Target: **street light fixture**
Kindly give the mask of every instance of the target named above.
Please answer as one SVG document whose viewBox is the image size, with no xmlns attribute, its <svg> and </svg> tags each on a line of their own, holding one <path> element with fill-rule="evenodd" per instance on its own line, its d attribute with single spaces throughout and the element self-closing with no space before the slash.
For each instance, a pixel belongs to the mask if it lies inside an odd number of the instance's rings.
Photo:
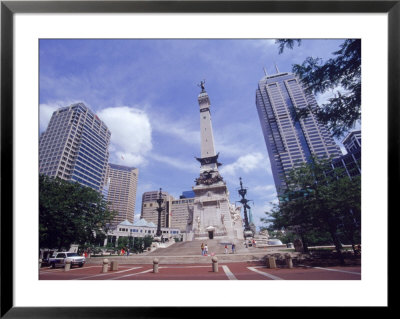
<svg viewBox="0 0 400 319">
<path fill-rule="evenodd" d="M 163 201 L 162 196 L 161 187 L 159 191 L 159 196 L 157 200 L 158 206 L 158 208 L 156 209 L 158 213 L 158 223 L 157 227 L 156 236 L 159 237 L 162 235 L 161 228 L 161 212 L 165 209 L 161 207 L 161 206 L 164 200 Z"/>
<path fill-rule="evenodd" d="M 242 179 L 240 176 L 240 188 L 238 191 L 239 195 L 242 197 L 240 201 L 239 202 L 243 205 L 244 211 L 244 223 L 245 221 L 244 229 L 244 233 L 245 237 L 249 237 L 253 235 L 253 234 L 250 228 L 249 223 L 247 212 L 247 209 L 250 209 L 250 206 L 248 204 L 251 200 L 246 199 L 245 197 L 247 192 L 247 188 L 243 188 Z"/>
</svg>

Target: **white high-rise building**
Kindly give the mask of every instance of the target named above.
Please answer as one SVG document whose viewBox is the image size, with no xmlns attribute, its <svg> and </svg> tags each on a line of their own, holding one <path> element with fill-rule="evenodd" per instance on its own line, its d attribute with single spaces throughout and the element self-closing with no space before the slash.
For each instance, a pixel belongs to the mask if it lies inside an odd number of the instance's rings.
<svg viewBox="0 0 400 319">
<path fill-rule="evenodd" d="M 101 192 L 105 183 L 107 165 L 109 156 L 108 150 L 111 134 L 105 123 L 100 120 L 93 112 L 82 103 L 78 103 L 67 107 L 63 107 L 54 112 L 46 130 L 40 137 L 39 146 L 39 173 L 68 180 L 72 180 Z"/>
<path fill-rule="evenodd" d="M 108 189 L 107 200 L 110 204 L 109 206 L 110 210 L 116 211 L 119 213 L 113 218 L 113 223 L 117 224 L 127 220 L 132 224 L 134 221 L 134 216 L 136 199 L 136 195 L 138 179 L 138 168 L 130 167 L 109 163 L 108 166 L 107 178 L 108 182 Z"/>
</svg>

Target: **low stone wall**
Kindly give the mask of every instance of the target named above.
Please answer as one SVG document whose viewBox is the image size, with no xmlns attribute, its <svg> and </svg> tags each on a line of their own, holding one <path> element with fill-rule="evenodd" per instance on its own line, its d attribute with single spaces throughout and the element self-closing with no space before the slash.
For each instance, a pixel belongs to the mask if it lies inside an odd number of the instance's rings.
<svg viewBox="0 0 400 319">
<path fill-rule="evenodd" d="M 188 264 L 192 263 L 201 264 L 206 264 L 211 263 L 212 256 L 200 256 L 202 255 L 194 256 L 150 256 L 138 254 L 137 255 L 123 256 L 116 256 L 106 257 L 110 261 L 116 261 L 120 264 L 152 264 L 154 259 L 157 258 L 160 264 Z M 275 251 L 262 251 L 256 252 L 230 254 L 215 254 L 218 258 L 219 263 L 244 262 L 259 262 L 263 263 L 268 256 L 274 256 L 278 260 L 284 260 L 286 255 L 290 255 L 293 259 L 300 254 L 293 252 L 288 252 L 278 253 Z M 100 257 L 93 257 L 85 259 L 88 264 L 102 264 L 104 258 Z"/>
</svg>

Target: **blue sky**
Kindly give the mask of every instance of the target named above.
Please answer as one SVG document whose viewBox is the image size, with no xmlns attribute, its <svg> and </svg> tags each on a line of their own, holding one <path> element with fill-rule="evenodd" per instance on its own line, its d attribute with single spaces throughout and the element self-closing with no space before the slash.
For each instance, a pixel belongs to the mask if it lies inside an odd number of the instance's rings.
<svg viewBox="0 0 400 319">
<path fill-rule="evenodd" d="M 278 48 L 273 39 L 223 39 L 219 40 L 173 39 L 56 40 L 42 39 L 40 43 L 40 131 L 45 130 L 52 113 L 57 108 L 77 102 L 83 102 L 99 116 L 111 130 L 110 162 L 139 168 L 139 176 L 135 216 L 140 214 L 142 192 L 157 190 L 161 188 L 177 198 L 184 191 L 190 190 L 199 174 L 199 164 L 194 157 L 200 157 L 200 118 L 197 97 L 200 91 L 198 84 L 205 78 L 205 86 L 211 100 L 211 113 L 216 151 L 220 153 L 219 160 L 222 164 L 220 172 L 229 187 L 231 203 L 238 201 L 239 176 L 243 179 L 244 186 L 248 188 L 247 198 L 253 200 L 251 208 L 254 224 L 261 226 L 260 219 L 269 208 L 271 202 L 276 201 L 276 194 L 268 156 L 255 104 L 255 92 L 259 81 L 264 75 L 263 67 L 270 74 L 276 73 L 275 63 L 281 72 L 290 72 L 293 64 L 301 63 L 308 56 L 318 57 L 327 60 L 343 40 L 303 40 L 302 45 L 278 55 Z M 320 105 L 331 93 L 316 97 Z"/>
</svg>

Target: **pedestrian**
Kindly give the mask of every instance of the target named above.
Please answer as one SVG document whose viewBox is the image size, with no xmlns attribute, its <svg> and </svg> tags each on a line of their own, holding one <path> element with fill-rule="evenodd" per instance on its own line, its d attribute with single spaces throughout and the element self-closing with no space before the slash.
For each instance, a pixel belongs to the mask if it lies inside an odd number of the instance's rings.
<svg viewBox="0 0 400 319">
<path fill-rule="evenodd" d="M 232 252 L 234 255 L 235 251 L 235 245 L 233 242 L 232 247 Z"/>
<path fill-rule="evenodd" d="M 208 249 L 207 242 L 204 247 L 204 253 L 206 257 L 208 254 Z"/>
<path fill-rule="evenodd" d="M 256 247 L 256 242 L 253 238 L 252 245 L 253 243 L 253 247 Z"/>
<path fill-rule="evenodd" d="M 204 256 L 204 243 L 202 243 L 201 246 L 202 256 Z"/>
<path fill-rule="evenodd" d="M 130 250 L 128 247 L 127 252 L 127 256 L 129 256 Z"/>
<path fill-rule="evenodd" d="M 225 245 L 224 249 L 225 247 L 225 254 L 227 254 L 228 248 L 226 244 Z"/>
</svg>

